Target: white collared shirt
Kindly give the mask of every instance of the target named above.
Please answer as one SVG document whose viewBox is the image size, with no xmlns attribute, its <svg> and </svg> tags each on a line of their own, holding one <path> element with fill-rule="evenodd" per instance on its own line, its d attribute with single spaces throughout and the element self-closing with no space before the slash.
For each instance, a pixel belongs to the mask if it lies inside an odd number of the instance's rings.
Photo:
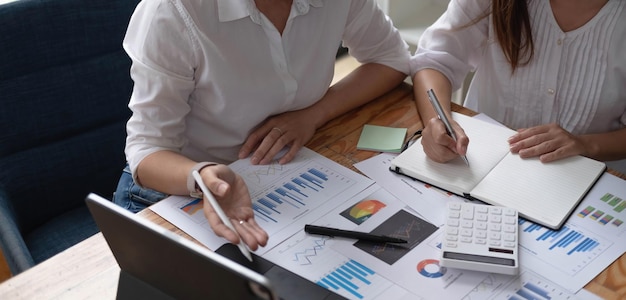
<svg viewBox="0 0 626 300">
<path fill-rule="evenodd" d="M 312 105 L 325 94 L 332 80 L 337 49 L 342 42 L 356 59 L 363 63 L 377 62 L 409 74 L 408 47 L 386 16 L 378 8 L 373 0 L 338 1 L 310 0 L 294 0 L 282 37 L 269 20 L 258 11 L 253 0 L 145 0 L 140 3 L 132 17 L 123 45 L 133 62 L 131 72 L 135 84 L 129 106 L 133 113 L 127 125 L 126 155 L 133 175 L 141 159 L 161 149 L 179 152 L 194 160 L 227 163 L 237 160 L 237 153 L 250 132 L 267 117 L 283 112 L 301 109 Z"/>
<path fill-rule="evenodd" d="M 535 46 L 533 61 L 528 65 L 520 67 L 511 76 L 511 68 L 496 40 L 490 16 L 473 25 L 457 30 L 449 29 L 462 27 L 488 11 L 491 0 L 452 0 L 446 12 L 424 34 L 420 41 L 418 50 L 411 60 L 412 75 L 420 69 L 429 68 L 439 70 L 449 78 L 456 90 L 469 70 L 476 70 L 465 101 L 466 107 L 486 114 L 513 129 L 529 127 L 556 122 L 573 134 L 597 133 L 614 131 L 626 127 L 626 21 L 626 1 L 609 1 L 592 20 L 576 30 L 563 32 L 555 20 L 548 0 L 528 1 L 532 32 Z M 626 173 L 626 160 L 619 162 L 610 162 L 609 166 Z"/>
</svg>

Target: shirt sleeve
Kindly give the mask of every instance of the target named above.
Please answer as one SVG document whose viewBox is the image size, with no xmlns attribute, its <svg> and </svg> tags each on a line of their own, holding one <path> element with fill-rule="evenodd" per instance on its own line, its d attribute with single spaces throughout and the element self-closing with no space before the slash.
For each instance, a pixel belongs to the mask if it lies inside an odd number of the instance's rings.
<svg viewBox="0 0 626 300">
<path fill-rule="evenodd" d="M 418 47 L 410 62 L 411 76 L 420 70 L 428 68 L 437 70 L 445 75 L 450 81 L 454 90 L 459 89 L 468 72 L 474 70 L 478 65 L 486 46 L 490 42 L 489 37 L 489 21 L 488 10 L 490 1 L 486 0 L 452 0 L 443 15 L 434 23 L 426 29 L 419 42 Z"/>
<path fill-rule="evenodd" d="M 188 100 L 194 88 L 194 43 L 184 18 L 179 14 L 184 8 L 176 8 L 168 1 L 151 0 L 141 2 L 131 18 L 123 46 L 132 61 L 130 73 L 134 82 L 134 86 L 129 105 L 132 115 L 127 124 L 126 157 L 135 180 L 136 178 L 136 169 L 141 160 L 150 154 L 162 150 L 180 151 L 186 141 L 184 136 L 185 126 L 184 118 L 190 111 Z"/>
<path fill-rule="evenodd" d="M 352 1 L 346 27 L 342 38 L 344 46 L 348 48 L 350 55 L 362 63 L 379 63 L 395 69 L 409 75 L 409 64 L 410 54 L 408 50 L 408 46 L 401 37 L 399 31 L 394 27 L 392 22 L 377 5 L 376 2 L 371 0 L 365 1 L 357 0 L 359 1 Z"/>
</svg>

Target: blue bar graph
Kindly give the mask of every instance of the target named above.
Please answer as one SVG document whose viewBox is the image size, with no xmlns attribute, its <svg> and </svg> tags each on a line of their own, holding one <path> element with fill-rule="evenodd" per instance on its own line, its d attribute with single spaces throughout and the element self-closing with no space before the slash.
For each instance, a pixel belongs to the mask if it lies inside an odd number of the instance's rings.
<svg viewBox="0 0 626 300">
<path fill-rule="evenodd" d="M 276 180 L 253 196 L 253 208 L 255 215 L 261 223 L 264 228 L 271 231 L 271 227 L 266 226 L 281 226 L 286 222 L 292 222 L 294 217 L 313 210 L 319 206 L 325 203 L 319 199 L 328 199 L 344 190 L 355 183 L 334 171 L 321 166 L 314 167 L 309 165 L 305 168 L 298 170 L 289 176 Z"/>
<path fill-rule="evenodd" d="M 343 290 L 360 299 L 365 297 L 359 292 L 360 286 L 373 284 L 367 277 L 375 274 L 375 272 L 369 268 L 361 264 L 354 260 L 351 260 L 332 271 L 323 278 L 316 282 L 317 284 L 325 288 L 337 291 Z"/>
<path fill-rule="evenodd" d="M 312 174 L 325 181 L 329 180 L 325 173 L 322 172 L 314 168 L 312 168 L 307 171 Z"/>
<path fill-rule="evenodd" d="M 316 178 L 307 173 L 304 173 L 299 176 L 304 179 L 310 183 L 320 188 L 324 188 L 323 187 L 322 185 L 323 181 Z"/>
<path fill-rule="evenodd" d="M 551 245 L 547 248 L 550 250 L 554 250 L 560 248 L 570 248 L 566 253 L 568 256 L 578 252 L 586 252 L 591 251 L 596 248 L 599 244 L 595 239 L 586 236 L 582 233 L 568 226 L 564 226 L 558 230 L 551 230 L 534 223 L 520 219 L 519 224 L 522 226 L 527 223 L 529 224 L 520 232 L 529 233 L 537 232 L 541 234 L 534 239 L 537 241 L 545 241 Z"/>
<path fill-rule="evenodd" d="M 319 189 L 317 189 L 312 185 L 306 182 L 300 178 L 298 177 L 292 179 L 292 182 L 306 189 L 306 188 L 311 189 L 314 191 L 319 191 Z"/>
<path fill-rule="evenodd" d="M 536 285 L 531 283 L 528 283 L 524 284 L 524 287 L 536 294 L 542 297 L 541 299 L 551 299 L 548 292 Z"/>
</svg>

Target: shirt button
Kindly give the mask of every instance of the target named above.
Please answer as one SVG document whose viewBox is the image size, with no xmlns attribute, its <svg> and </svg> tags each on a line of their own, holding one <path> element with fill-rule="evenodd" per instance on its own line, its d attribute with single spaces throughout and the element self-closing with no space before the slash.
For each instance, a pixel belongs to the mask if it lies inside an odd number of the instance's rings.
<svg viewBox="0 0 626 300">
<path fill-rule="evenodd" d="M 557 45 L 560 45 L 558 46 L 562 45 L 562 39 L 558 38 L 560 39 L 557 39 Z"/>
<path fill-rule="evenodd" d="M 547 88 L 547 93 L 551 95 L 553 95 L 555 93 L 554 89 L 550 88 L 548 90 Z"/>
</svg>

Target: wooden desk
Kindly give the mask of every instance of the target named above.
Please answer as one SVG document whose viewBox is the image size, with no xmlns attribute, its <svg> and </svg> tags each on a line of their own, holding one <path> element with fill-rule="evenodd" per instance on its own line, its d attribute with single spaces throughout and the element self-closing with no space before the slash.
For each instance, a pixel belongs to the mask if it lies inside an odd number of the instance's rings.
<svg viewBox="0 0 626 300">
<path fill-rule="evenodd" d="M 0 284 L 0 299 L 7 299 L 94 298 L 99 299 L 115 299 L 119 268 L 102 235 L 97 234 L 50 259 Z M 321 154 L 357 172 L 353 164 L 371 157 L 377 153 L 366 151 L 357 151 L 356 146 L 363 124 L 370 124 L 409 128 L 410 134 L 421 127 L 421 122 L 417 114 L 413 100 L 411 86 L 403 84 L 381 98 L 328 123 L 319 130 L 307 146 Z M 622 256 L 588 284 L 585 288 L 606 299 L 624 299 L 626 295 L 626 254 Z M 193 239 L 148 209 L 139 214 L 175 232 L 193 240 Z M 455 105 L 452 110 L 472 115 L 471 111 Z"/>
</svg>

